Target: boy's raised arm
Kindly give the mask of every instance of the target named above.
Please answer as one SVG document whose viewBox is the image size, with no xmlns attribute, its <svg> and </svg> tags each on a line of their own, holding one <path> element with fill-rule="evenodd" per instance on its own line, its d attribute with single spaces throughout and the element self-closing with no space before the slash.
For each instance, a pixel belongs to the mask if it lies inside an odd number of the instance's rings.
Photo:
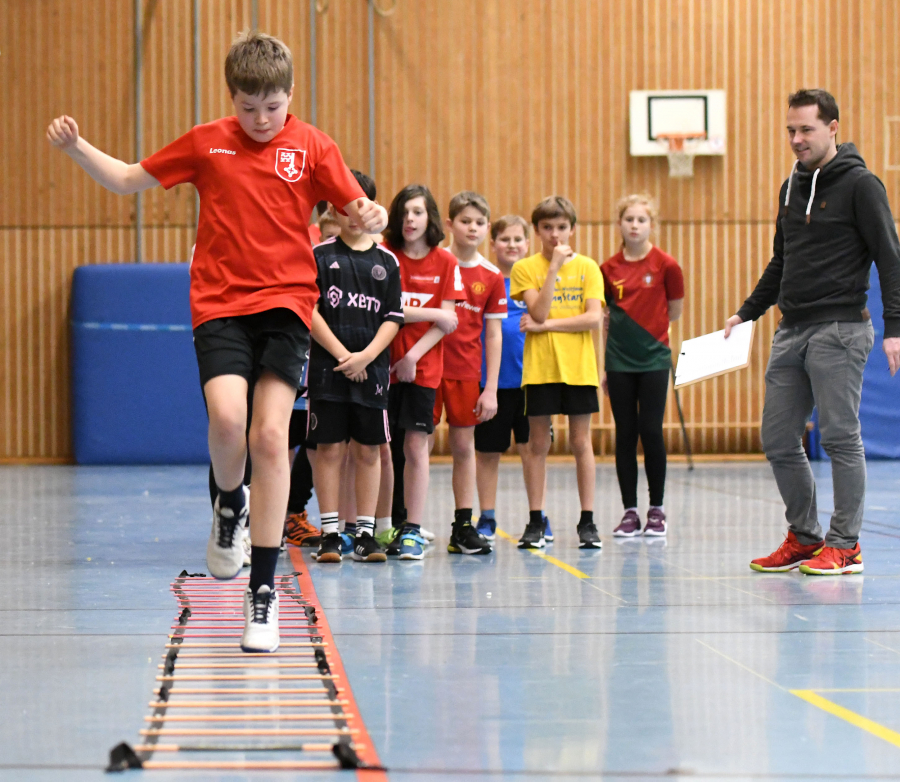
<svg viewBox="0 0 900 782">
<path fill-rule="evenodd" d="M 53 120 L 47 130 L 47 137 L 51 144 L 66 153 L 92 178 L 105 188 L 119 195 L 128 195 L 145 190 L 160 184 L 158 180 L 149 174 L 139 163 L 127 164 L 100 151 L 81 138 L 75 120 L 65 115 Z"/>
</svg>

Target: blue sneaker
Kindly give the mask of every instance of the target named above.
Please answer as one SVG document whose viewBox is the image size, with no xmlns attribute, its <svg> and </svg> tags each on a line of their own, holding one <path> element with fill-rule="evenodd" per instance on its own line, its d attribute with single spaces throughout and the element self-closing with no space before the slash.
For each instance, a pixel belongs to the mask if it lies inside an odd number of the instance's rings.
<svg viewBox="0 0 900 782">
<path fill-rule="evenodd" d="M 340 532 L 341 542 L 341 555 L 349 555 L 353 552 L 355 544 L 355 535 L 352 535 L 345 532 Z"/>
<path fill-rule="evenodd" d="M 545 526 L 544 529 L 544 538 L 546 542 L 551 542 L 555 539 L 551 528 L 549 519 L 545 513 L 543 517 Z"/>
<path fill-rule="evenodd" d="M 427 544 L 417 528 L 406 527 L 402 532 L 399 539 L 399 545 L 400 551 L 399 558 L 402 560 L 420 560 L 424 558 L 424 551 Z"/>
<path fill-rule="evenodd" d="M 490 519 L 482 515 L 478 520 L 475 531 L 489 541 L 494 541 L 496 536 L 496 519 Z"/>
</svg>

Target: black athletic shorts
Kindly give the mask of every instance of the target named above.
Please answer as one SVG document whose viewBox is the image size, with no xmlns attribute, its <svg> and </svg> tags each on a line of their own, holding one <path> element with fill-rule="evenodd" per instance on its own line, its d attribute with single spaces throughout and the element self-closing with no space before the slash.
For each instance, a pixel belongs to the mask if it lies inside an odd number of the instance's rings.
<svg viewBox="0 0 900 782">
<path fill-rule="evenodd" d="M 294 409 L 292 412 L 289 427 L 288 447 L 292 450 L 300 445 L 307 446 L 308 410 Z"/>
<path fill-rule="evenodd" d="M 568 385 L 563 383 L 525 385 L 526 415 L 531 416 L 547 416 L 559 414 L 568 415 L 581 415 L 599 412 L 598 387 L 585 385 L 577 386 Z"/>
<path fill-rule="evenodd" d="M 309 424 L 307 434 L 308 441 L 317 445 L 344 442 L 352 439 L 363 445 L 375 446 L 390 442 L 387 414 L 385 409 L 367 407 L 350 401 L 343 402 L 315 399 L 309 401 Z"/>
<path fill-rule="evenodd" d="M 388 418 L 391 428 L 397 428 L 409 431 L 419 431 L 429 435 L 434 431 L 433 414 L 436 397 L 436 389 L 424 387 L 411 383 L 398 383 L 390 385 L 388 405 Z"/>
<path fill-rule="evenodd" d="M 285 308 L 278 308 L 249 315 L 213 319 L 202 324 L 193 330 L 195 351 L 197 356 L 202 388 L 212 378 L 223 375 L 237 375 L 246 379 L 249 384 L 254 384 L 264 370 L 269 370 L 295 388 L 303 389 L 303 375 L 309 352 L 310 336 L 308 328 L 294 312 Z"/>
<path fill-rule="evenodd" d="M 510 448 L 510 434 L 514 434 L 516 444 L 524 444 L 528 442 L 530 434 L 529 424 L 525 411 L 525 396 L 522 388 L 512 388 L 510 389 L 498 389 L 497 394 L 498 409 L 496 414 L 492 419 L 476 425 L 474 434 L 476 451 L 487 453 L 503 453 Z"/>
</svg>

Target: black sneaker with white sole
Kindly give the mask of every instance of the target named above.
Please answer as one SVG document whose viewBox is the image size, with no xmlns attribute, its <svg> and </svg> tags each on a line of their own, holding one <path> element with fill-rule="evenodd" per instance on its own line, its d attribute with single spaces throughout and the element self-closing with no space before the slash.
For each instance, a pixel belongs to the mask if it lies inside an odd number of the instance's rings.
<svg viewBox="0 0 900 782">
<path fill-rule="evenodd" d="M 540 548 L 544 548 L 546 543 L 544 534 L 545 530 L 545 522 L 543 517 L 535 523 L 529 522 L 522 536 L 517 544 L 519 548 L 525 549 Z"/>
<path fill-rule="evenodd" d="M 316 554 L 316 561 L 320 563 L 340 563 L 342 560 L 342 539 L 340 533 L 331 533 L 323 536 Z"/>
<path fill-rule="evenodd" d="M 384 551 L 372 535 L 366 532 L 355 536 L 354 546 L 351 554 L 353 561 L 368 562 L 386 562 L 387 556 Z"/>
<path fill-rule="evenodd" d="M 602 542 L 600 538 L 595 523 L 592 521 L 583 524 L 579 524 L 577 528 L 580 543 L 579 548 L 586 549 L 594 548 L 598 549 L 602 548 Z"/>
<path fill-rule="evenodd" d="M 278 593 L 265 584 L 259 587 L 255 595 L 251 593 L 249 584 L 245 591 L 244 603 L 245 628 L 242 636 L 241 645 L 242 650 L 246 652 L 273 652 L 277 650 L 280 642 L 278 622 Z"/>
<path fill-rule="evenodd" d="M 491 546 L 487 539 L 478 533 L 469 521 L 464 523 L 456 523 L 452 524 L 451 537 L 448 546 L 448 553 L 458 553 L 470 555 L 489 554 L 492 550 Z"/>
</svg>

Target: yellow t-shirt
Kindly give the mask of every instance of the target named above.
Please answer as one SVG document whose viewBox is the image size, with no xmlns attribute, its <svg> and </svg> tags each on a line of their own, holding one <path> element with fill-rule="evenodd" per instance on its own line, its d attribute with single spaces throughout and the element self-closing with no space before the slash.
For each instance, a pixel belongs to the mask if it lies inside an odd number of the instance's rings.
<svg viewBox="0 0 900 782">
<path fill-rule="evenodd" d="M 593 386 L 599 386 L 598 371 L 591 330 L 580 332 L 527 332 L 524 350 L 522 385 L 556 383 Z M 556 279 L 553 298 L 548 318 L 560 319 L 584 314 L 586 299 L 599 299 L 605 306 L 604 287 L 598 264 L 591 258 L 577 254 L 561 267 Z M 514 300 L 524 300 L 523 292 L 530 289 L 540 291 L 549 269 L 549 261 L 540 253 L 515 262 L 511 272 L 510 295 Z"/>
</svg>

